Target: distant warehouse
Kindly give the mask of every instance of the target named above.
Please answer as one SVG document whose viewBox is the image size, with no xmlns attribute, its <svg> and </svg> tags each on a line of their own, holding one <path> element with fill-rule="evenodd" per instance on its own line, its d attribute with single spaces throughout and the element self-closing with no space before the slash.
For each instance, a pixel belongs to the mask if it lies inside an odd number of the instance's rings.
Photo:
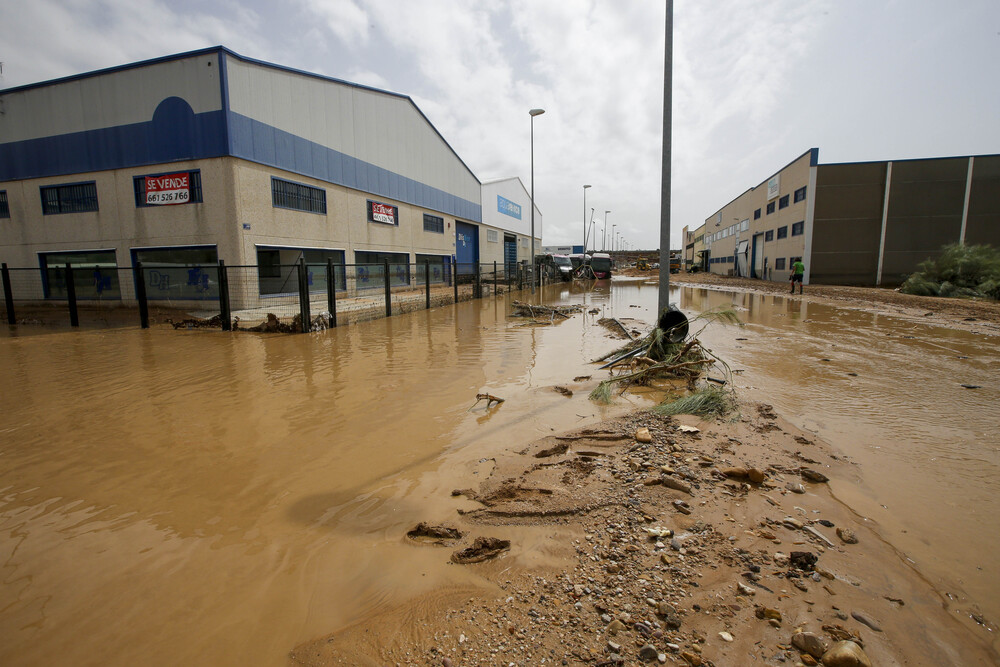
<svg viewBox="0 0 1000 667">
<path fill-rule="evenodd" d="M 719 274 L 787 281 L 793 261 L 802 258 L 806 267 L 806 282 L 861 285 L 898 285 L 926 259 L 937 256 L 944 244 L 989 244 L 1000 248 L 1000 154 L 856 163 L 818 164 L 818 149 L 814 147 L 755 187 L 751 188 L 708 217 L 703 225 L 692 231 L 684 228 L 685 264 Z"/>
<path fill-rule="evenodd" d="M 216 263 L 259 266 L 261 294 L 281 283 L 280 268 L 304 259 L 307 263 L 433 265 L 435 276 L 470 270 L 475 263 L 513 264 L 530 259 L 528 193 L 517 177 L 483 185 L 409 97 L 242 57 L 223 47 L 215 47 L 0 91 L 0 259 L 12 266 L 46 268 L 57 265 L 112 267 L 145 264 L 180 267 Z M 173 297 L 211 298 L 197 282 Z M 49 280 L 44 298 L 61 298 Z M 535 208 L 536 230 L 541 230 L 541 213 Z M 154 284 L 148 298 L 157 298 Z"/>
</svg>

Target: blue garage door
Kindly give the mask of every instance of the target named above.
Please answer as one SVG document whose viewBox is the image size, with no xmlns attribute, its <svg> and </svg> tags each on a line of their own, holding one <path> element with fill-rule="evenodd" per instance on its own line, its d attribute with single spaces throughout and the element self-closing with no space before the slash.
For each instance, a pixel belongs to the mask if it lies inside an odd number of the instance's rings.
<svg viewBox="0 0 1000 667">
<path fill-rule="evenodd" d="M 513 268 L 517 263 L 517 240 L 515 236 L 504 235 L 504 261 L 507 273 L 513 272 Z"/>
<path fill-rule="evenodd" d="M 458 274 L 469 274 L 474 272 L 474 268 L 479 259 L 478 226 L 456 221 L 456 258 Z"/>
</svg>

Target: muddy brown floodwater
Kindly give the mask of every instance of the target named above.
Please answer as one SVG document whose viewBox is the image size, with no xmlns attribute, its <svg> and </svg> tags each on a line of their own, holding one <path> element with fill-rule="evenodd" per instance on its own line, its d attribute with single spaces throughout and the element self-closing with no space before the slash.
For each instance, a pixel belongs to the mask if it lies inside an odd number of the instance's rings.
<svg viewBox="0 0 1000 667">
<path fill-rule="evenodd" d="M 160 329 L 57 331 L 23 327 L 0 334 L 0 665 L 73 664 L 286 664 L 291 648 L 439 587 L 482 589 L 474 570 L 446 565 L 439 553 L 406 545 L 403 535 L 413 524 L 452 518 L 451 490 L 490 471 L 494 454 L 649 403 L 644 397 L 626 397 L 607 408 L 585 398 L 600 376 L 588 360 L 619 345 L 597 321 L 606 315 L 652 321 L 658 288 L 633 280 L 585 289 L 574 286 L 546 287 L 544 299 L 599 309 L 552 327 L 530 328 L 508 319 L 506 299 L 469 302 L 309 335 L 263 335 Z M 787 298 L 683 288 L 676 295 L 688 314 L 727 303 L 738 307 L 747 327 L 708 329 L 702 338 L 737 370 L 736 383 L 860 463 L 862 484 L 834 483 L 834 493 L 880 530 L 944 594 L 997 620 L 1000 613 L 996 566 L 1000 457 L 996 431 L 1000 358 L 995 340 Z M 543 529 L 524 528 L 519 563 L 530 567 L 557 562 Z M 498 408 L 471 407 L 481 391 L 508 399 Z M 558 384 L 574 391 L 570 399 L 552 389 Z"/>
</svg>

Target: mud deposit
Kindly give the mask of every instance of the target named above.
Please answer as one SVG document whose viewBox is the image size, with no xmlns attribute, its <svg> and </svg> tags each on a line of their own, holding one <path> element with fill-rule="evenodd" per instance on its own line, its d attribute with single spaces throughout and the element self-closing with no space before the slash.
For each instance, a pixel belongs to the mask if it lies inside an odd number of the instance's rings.
<svg viewBox="0 0 1000 667">
<path fill-rule="evenodd" d="M 820 442 L 777 418 L 769 406 L 745 406 L 739 420 L 706 423 L 683 415 L 679 421 L 638 413 L 591 428 L 543 439 L 503 459 L 475 493 L 477 508 L 455 507 L 468 534 L 520 534 L 528 527 L 543 531 L 566 566 L 528 570 L 517 566 L 518 555 L 529 548 L 514 537 L 510 555 L 472 568 L 496 590 L 441 590 L 296 649 L 291 656 L 296 664 L 546 665 L 633 665 L 645 662 L 692 665 L 812 664 L 838 642 L 849 641 L 875 665 L 994 665 L 997 657 L 983 637 L 946 610 L 947 603 L 880 536 L 828 492 L 826 477 L 852 478 L 857 467 Z M 632 439 L 638 427 L 647 427 L 654 438 L 648 445 Z M 556 437 L 573 443 L 569 448 L 552 447 Z"/>
<path fill-rule="evenodd" d="M 720 304 L 736 308 L 747 326 L 705 330 L 702 341 L 732 364 L 741 396 L 774 405 L 773 413 L 749 408 L 735 425 L 650 421 L 651 443 L 636 448 L 634 410 L 650 406 L 660 392 L 640 388 L 605 408 L 586 398 L 605 376 L 590 361 L 623 344 L 600 320 L 614 317 L 629 329 L 653 322 L 656 285 L 618 281 L 545 287 L 541 302 L 580 310 L 535 327 L 510 316 L 513 294 L 305 335 L 252 334 L 170 328 L 83 330 L 20 326 L 0 333 L 0 665 L 21 665 L 343 664 L 464 664 L 600 663 L 611 659 L 610 649 L 632 664 L 647 642 L 669 662 L 699 655 L 718 664 L 773 664 L 799 623 L 826 642 L 855 632 L 876 664 L 991 664 L 1000 593 L 996 567 L 1000 456 L 996 433 L 1000 353 L 987 337 L 884 314 L 768 295 L 680 289 L 675 299 L 689 315 Z M 832 580 L 800 566 L 788 577 L 793 552 L 809 552 Z M 469 555 L 480 562 L 456 564 L 451 555 L 474 546 L 477 538 L 494 538 Z M 833 548 L 804 528 L 787 528 L 786 516 L 825 535 Z M 837 528 L 853 530 L 857 544 L 838 538 Z M 677 429 L 686 423 L 702 430 L 692 436 Z M 616 636 L 606 628 L 627 613 Z M 830 478 L 818 483 L 802 467 Z"/>
</svg>

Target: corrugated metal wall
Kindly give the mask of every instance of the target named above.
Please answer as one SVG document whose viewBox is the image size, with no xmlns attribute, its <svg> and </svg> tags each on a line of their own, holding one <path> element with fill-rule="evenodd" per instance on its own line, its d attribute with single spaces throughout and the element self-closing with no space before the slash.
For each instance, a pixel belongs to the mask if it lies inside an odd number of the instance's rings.
<svg viewBox="0 0 1000 667">
<path fill-rule="evenodd" d="M 281 158 L 282 146 L 273 149 L 260 143 L 288 141 L 287 151 L 312 154 L 294 158 L 297 171 L 354 187 L 359 186 L 346 178 L 337 179 L 336 173 L 327 166 L 329 159 L 317 154 L 316 146 L 378 168 L 377 173 L 365 177 L 369 190 L 409 201 L 405 189 L 412 186 L 392 184 L 393 174 L 478 206 L 480 201 L 479 182 L 408 98 L 248 62 L 228 56 L 227 66 L 230 112 L 251 121 L 241 135 L 240 123 L 233 123 L 235 143 L 243 142 L 234 152 L 243 157 L 269 163 Z M 311 174 L 305 165 L 324 161 Z M 480 212 L 476 209 L 473 215 L 463 215 L 478 221 Z M 266 136 L 270 128 L 278 131 L 274 138 Z M 391 193 L 390 188 L 400 188 L 400 193 Z M 296 138 L 308 143 L 299 144 Z"/>
</svg>

